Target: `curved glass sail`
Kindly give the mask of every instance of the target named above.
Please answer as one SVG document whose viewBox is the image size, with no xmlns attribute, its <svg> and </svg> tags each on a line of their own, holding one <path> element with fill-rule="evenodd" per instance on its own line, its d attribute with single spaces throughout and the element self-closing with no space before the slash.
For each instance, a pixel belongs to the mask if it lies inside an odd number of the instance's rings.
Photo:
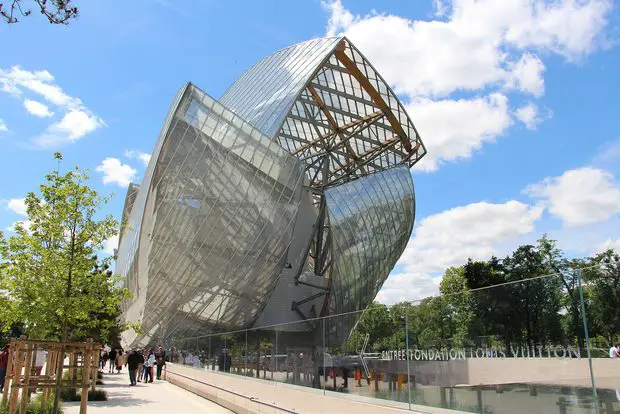
<svg viewBox="0 0 620 414">
<path fill-rule="evenodd" d="M 138 240 L 134 270 L 126 272 L 126 283 L 136 295 L 126 309 L 126 317 L 142 322 L 145 332 L 140 338 L 126 338 L 127 342 L 146 344 L 153 338 L 190 334 L 207 330 L 225 330 L 248 325 L 264 305 L 275 282 L 292 236 L 292 228 L 304 180 L 303 165 L 275 143 L 194 86 L 189 84 L 173 113 L 171 121 L 161 137 L 161 148 L 154 164 L 148 185 L 142 184 L 138 198 L 143 200 L 141 224 L 130 231 L 134 237 L 126 237 L 127 242 Z"/>
<path fill-rule="evenodd" d="M 123 303 L 124 320 L 142 323 L 143 333 L 123 332 L 123 343 L 140 345 L 175 338 L 303 321 L 290 331 L 311 333 L 316 327 L 308 321 L 315 317 L 363 310 L 373 300 L 404 249 L 412 230 L 415 212 L 414 190 L 409 168 L 425 155 L 425 148 L 413 124 L 394 92 L 362 54 L 344 36 L 310 40 L 278 51 L 250 67 L 217 102 L 192 84 L 184 85 L 173 102 L 142 183 L 129 188 L 123 213 L 117 268 L 134 297 Z M 344 319 L 330 334 L 331 340 L 344 341 L 356 319 Z"/>
</svg>

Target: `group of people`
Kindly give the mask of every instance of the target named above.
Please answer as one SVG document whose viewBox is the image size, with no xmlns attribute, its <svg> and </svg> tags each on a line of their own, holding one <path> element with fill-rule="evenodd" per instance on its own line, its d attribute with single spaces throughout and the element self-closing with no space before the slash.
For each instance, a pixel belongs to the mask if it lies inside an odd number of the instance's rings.
<svg viewBox="0 0 620 414">
<path fill-rule="evenodd" d="M 125 356 L 122 348 L 114 349 L 110 349 L 109 351 L 105 348 L 101 349 L 100 359 L 101 369 L 104 370 L 109 363 L 108 369 L 108 373 L 113 373 L 115 369 L 119 374 L 122 369 L 122 367 L 125 363 Z"/>
<path fill-rule="evenodd" d="M 118 374 L 121 372 L 123 366 L 127 366 L 130 382 L 130 386 L 136 386 L 137 382 L 152 383 L 154 375 L 154 368 L 156 368 L 156 379 L 160 380 L 163 367 L 166 360 L 166 354 L 162 346 L 158 345 L 155 349 L 149 347 L 142 349 L 134 349 L 124 352 L 123 349 L 112 349 L 109 351 L 102 349 L 101 354 L 101 368 L 105 369 L 106 362 L 109 362 L 109 373 L 113 373 L 115 368 Z"/>
</svg>

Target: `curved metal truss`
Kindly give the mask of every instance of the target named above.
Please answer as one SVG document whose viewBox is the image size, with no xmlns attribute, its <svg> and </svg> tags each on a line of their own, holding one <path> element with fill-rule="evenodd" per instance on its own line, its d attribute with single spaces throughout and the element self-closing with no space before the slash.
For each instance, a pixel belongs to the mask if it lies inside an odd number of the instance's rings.
<svg viewBox="0 0 620 414">
<path fill-rule="evenodd" d="M 370 64 L 347 39 L 342 38 L 308 81 L 291 108 L 275 138 L 281 146 L 306 163 L 311 186 L 320 190 L 401 164 L 413 165 L 427 152 L 413 124 L 393 92 Z"/>
</svg>

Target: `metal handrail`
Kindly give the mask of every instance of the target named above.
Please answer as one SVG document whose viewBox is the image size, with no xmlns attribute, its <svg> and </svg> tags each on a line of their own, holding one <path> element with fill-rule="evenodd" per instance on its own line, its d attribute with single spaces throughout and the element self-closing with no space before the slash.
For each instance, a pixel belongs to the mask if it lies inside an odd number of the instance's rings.
<svg viewBox="0 0 620 414">
<path fill-rule="evenodd" d="M 255 397 L 248 396 L 244 394 L 234 391 L 212 384 L 175 372 L 167 372 L 167 373 L 179 376 L 193 381 L 205 385 L 212 387 L 221 391 L 224 391 L 232 394 L 266 406 L 280 410 L 284 412 L 294 414 L 298 414 L 298 411 L 292 410 L 278 406 L 278 405 L 262 401 Z"/>
</svg>

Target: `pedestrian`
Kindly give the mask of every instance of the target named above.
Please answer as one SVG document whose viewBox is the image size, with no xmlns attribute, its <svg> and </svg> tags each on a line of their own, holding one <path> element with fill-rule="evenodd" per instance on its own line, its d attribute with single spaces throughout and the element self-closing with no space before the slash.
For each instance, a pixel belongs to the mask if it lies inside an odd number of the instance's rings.
<svg viewBox="0 0 620 414">
<path fill-rule="evenodd" d="M 35 354 L 34 369 L 34 373 L 33 371 L 34 376 L 40 376 L 44 365 L 47 359 L 47 354 L 48 354 L 46 350 L 38 349 Z M 37 393 L 37 389 L 36 388 L 29 390 L 33 393 Z M 31 380 L 31 384 L 35 384 L 37 380 Z"/>
<path fill-rule="evenodd" d="M 147 361 L 146 359 L 145 366 L 147 367 L 146 374 L 144 381 L 147 382 L 152 383 L 153 381 L 153 367 L 155 363 L 155 356 L 152 350 L 153 349 L 149 349 L 148 356 Z"/>
<path fill-rule="evenodd" d="M 145 358 L 144 360 L 143 350 L 135 350 L 137 357 L 138 355 L 138 360 L 137 375 L 138 377 L 136 381 L 141 382 L 144 376 L 144 366 Z"/>
<path fill-rule="evenodd" d="M 112 348 L 110 352 L 109 353 L 109 368 L 108 373 L 112 373 L 115 365 L 117 353 L 116 349 Z"/>
<path fill-rule="evenodd" d="M 149 349 L 145 347 L 142 351 L 142 358 L 143 364 L 142 375 L 142 379 L 145 383 L 147 382 L 148 368 L 147 364 L 146 364 L 148 357 L 148 353 Z"/>
<path fill-rule="evenodd" d="M 117 373 L 120 373 L 125 362 L 125 358 L 122 349 L 118 349 L 120 350 L 117 350 L 116 361 L 116 363 L 115 361 Z"/>
<path fill-rule="evenodd" d="M 609 354 L 610 358 L 615 359 L 616 359 L 620 358 L 620 344 L 618 344 L 616 345 L 611 347 L 609 351 Z"/>
<path fill-rule="evenodd" d="M 3 391 L 8 362 L 9 361 L 10 345 L 6 344 L 3 349 L 3 350 L 0 354 L 0 391 Z"/>
<path fill-rule="evenodd" d="M 158 345 L 156 349 L 155 356 L 155 360 L 157 368 L 156 375 L 157 380 L 161 380 L 161 374 L 163 367 L 165 364 L 165 357 L 166 355 L 162 345 Z"/>
<path fill-rule="evenodd" d="M 102 348 L 100 355 L 100 360 L 101 368 L 102 372 L 105 368 L 108 360 L 108 352 L 106 348 Z"/>
<path fill-rule="evenodd" d="M 139 351 L 134 349 L 129 351 L 127 358 L 126 364 L 128 368 L 129 377 L 130 381 L 130 386 L 133 386 L 137 385 L 136 380 L 136 371 L 139 365 L 141 357 Z"/>
</svg>

